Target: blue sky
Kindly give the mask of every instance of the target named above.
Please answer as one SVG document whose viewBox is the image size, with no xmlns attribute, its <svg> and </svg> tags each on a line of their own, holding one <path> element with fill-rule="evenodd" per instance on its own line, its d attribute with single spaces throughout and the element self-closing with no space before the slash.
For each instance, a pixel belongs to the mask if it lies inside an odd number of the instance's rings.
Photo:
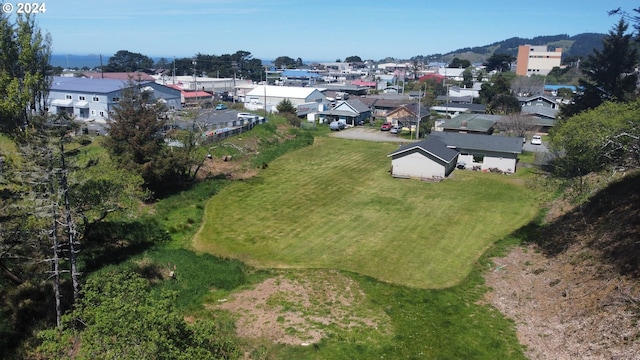
<svg viewBox="0 0 640 360">
<path fill-rule="evenodd" d="M 331 61 L 351 56 L 377 60 L 388 57 L 407 59 L 413 56 L 449 52 L 464 47 L 481 46 L 513 37 L 529 38 L 540 35 L 575 34 L 587 32 L 607 33 L 617 22 L 619 17 L 607 15 L 607 11 L 619 7 L 629 12 L 640 4 L 630 0 L 538 0 L 533 2 L 516 0 L 451 1 L 412 0 L 162 0 L 50 0 L 46 2 L 46 13 L 36 16 L 41 29 L 51 34 L 53 41 L 53 53 L 79 55 L 99 54 L 110 56 L 119 50 L 126 50 L 150 56 L 189 57 L 199 53 L 213 55 L 232 54 L 239 50 L 248 51 L 256 58 L 265 60 L 285 56 L 306 61 Z"/>
</svg>

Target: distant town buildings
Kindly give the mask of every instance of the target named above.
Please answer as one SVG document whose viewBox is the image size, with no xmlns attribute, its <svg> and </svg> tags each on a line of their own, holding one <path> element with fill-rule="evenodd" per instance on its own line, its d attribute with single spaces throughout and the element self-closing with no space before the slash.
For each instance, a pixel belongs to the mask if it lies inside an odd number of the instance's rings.
<svg viewBox="0 0 640 360">
<path fill-rule="evenodd" d="M 549 47 L 545 46 L 520 45 L 518 49 L 517 60 L 516 74 L 520 76 L 539 75 L 546 75 L 555 67 L 559 67 L 561 64 L 562 48 L 556 48 L 555 51 L 549 51 Z"/>
</svg>

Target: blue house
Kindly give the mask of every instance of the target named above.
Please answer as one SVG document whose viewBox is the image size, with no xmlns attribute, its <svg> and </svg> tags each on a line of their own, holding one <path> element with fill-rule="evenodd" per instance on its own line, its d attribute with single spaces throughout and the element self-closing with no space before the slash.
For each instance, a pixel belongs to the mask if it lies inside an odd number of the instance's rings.
<svg viewBox="0 0 640 360">
<path fill-rule="evenodd" d="M 117 79 L 62 77 L 54 77 L 52 82 L 47 100 L 48 112 L 52 114 L 66 113 L 73 116 L 77 119 L 86 121 L 93 120 L 104 123 L 122 96 L 122 91 L 130 86 L 138 86 L 144 91 L 152 92 L 152 98 L 165 103 L 169 109 L 181 109 L 181 91 L 150 81 L 137 82 L 133 85 L 129 82 Z"/>
</svg>

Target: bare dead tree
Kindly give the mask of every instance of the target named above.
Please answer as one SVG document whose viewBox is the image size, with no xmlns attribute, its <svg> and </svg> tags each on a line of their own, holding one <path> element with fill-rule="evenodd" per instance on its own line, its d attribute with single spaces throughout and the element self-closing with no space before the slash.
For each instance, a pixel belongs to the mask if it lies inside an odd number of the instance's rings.
<svg viewBox="0 0 640 360">
<path fill-rule="evenodd" d="M 53 169 L 51 166 L 49 173 L 50 179 L 49 179 L 51 206 L 52 227 L 50 231 L 50 235 L 52 240 L 52 250 L 53 256 L 52 260 L 53 270 L 53 285 L 55 300 L 56 322 L 56 326 L 60 329 L 62 325 L 61 320 L 62 315 L 61 300 L 60 277 L 60 245 L 58 239 L 58 219 L 57 210 L 58 204 L 56 200 L 54 182 L 52 178 L 53 176 Z M 51 158 L 51 154 L 49 151 L 49 155 Z"/>
<path fill-rule="evenodd" d="M 66 230 L 68 238 L 69 253 L 69 257 L 71 268 L 71 274 L 73 289 L 73 295 L 74 303 L 79 297 L 80 286 L 79 281 L 80 275 L 77 264 L 78 243 L 74 224 L 72 219 L 70 202 L 69 199 L 69 190 L 67 174 L 68 170 L 66 166 L 64 147 L 64 143 L 61 138 L 60 145 L 61 173 L 61 178 L 60 183 L 64 201 L 65 221 Z"/>
<path fill-rule="evenodd" d="M 500 129 L 500 130 L 505 132 L 512 136 L 522 137 L 526 137 L 527 133 L 531 132 L 534 128 L 530 118 L 520 113 L 514 113 L 503 117 L 501 121 L 497 125 Z"/>
<path fill-rule="evenodd" d="M 531 96 L 536 95 L 543 94 L 544 86 L 544 77 L 540 76 L 533 76 L 527 77 L 523 76 L 519 76 L 514 78 L 511 84 L 511 89 L 514 94 L 518 94 L 518 96 Z"/>
</svg>

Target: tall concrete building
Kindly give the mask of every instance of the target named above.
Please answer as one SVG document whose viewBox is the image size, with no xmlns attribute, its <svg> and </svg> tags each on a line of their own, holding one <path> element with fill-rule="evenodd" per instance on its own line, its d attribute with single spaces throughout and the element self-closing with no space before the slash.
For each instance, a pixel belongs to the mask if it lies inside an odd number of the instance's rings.
<svg viewBox="0 0 640 360">
<path fill-rule="evenodd" d="M 546 75 L 555 67 L 559 67 L 561 64 L 562 48 L 556 48 L 555 51 L 551 51 L 545 46 L 520 45 L 518 49 L 516 74 L 520 76 L 539 75 Z"/>
</svg>

